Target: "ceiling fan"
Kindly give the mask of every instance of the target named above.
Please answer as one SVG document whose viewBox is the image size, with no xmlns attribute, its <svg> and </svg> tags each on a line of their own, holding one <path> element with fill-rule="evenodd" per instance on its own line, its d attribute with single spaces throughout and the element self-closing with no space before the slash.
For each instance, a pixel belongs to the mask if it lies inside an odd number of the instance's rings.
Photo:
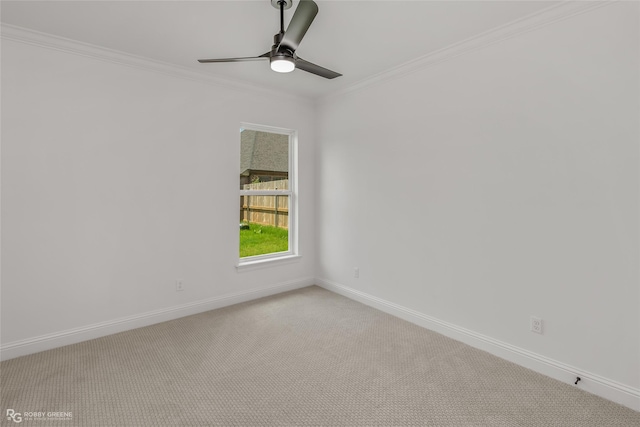
<svg viewBox="0 0 640 427">
<path fill-rule="evenodd" d="M 338 73 L 304 60 L 296 55 L 296 50 L 318 12 L 318 5 L 313 0 L 300 0 L 298 5 L 286 31 L 284 31 L 284 11 L 292 6 L 292 0 L 271 0 L 272 6 L 280 10 L 280 32 L 274 35 L 274 43 L 270 51 L 256 57 L 247 57 L 212 59 L 201 59 L 197 62 L 204 63 L 231 62 L 239 62 L 269 59 L 272 70 L 283 73 L 290 72 L 296 68 L 328 79 L 332 79 L 343 75 Z"/>
</svg>

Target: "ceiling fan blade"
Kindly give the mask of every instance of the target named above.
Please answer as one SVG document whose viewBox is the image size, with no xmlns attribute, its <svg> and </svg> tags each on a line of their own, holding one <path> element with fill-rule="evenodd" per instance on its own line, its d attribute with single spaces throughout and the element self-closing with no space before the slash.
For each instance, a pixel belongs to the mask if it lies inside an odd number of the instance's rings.
<svg viewBox="0 0 640 427">
<path fill-rule="evenodd" d="M 271 52 L 266 53 L 261 55 L 257 57 L 244 57 L 232 58 L 210 59 L 199 59 L 198 62 L 203 63 L 220 63 L 237 62 L 241 62 L 259 60 L 271 57 L 270 56 Z"/>
<path fill-rule="evenodd" d="M 328 79 L 332 79 L 343 75 L 338 73 L 317 65 L 309 62 L 297 57 L 296 62 L 296 68 L 303 70 L 308 72 Z"/>
<path fill-rule="evenodd" d="M 283 47 L 289 50 L 294 53 L 318 12 L 318 6 L 313 0 L 300 0 L 298 5 L 286 31 L 278 47 L 279 52 Z"/>
</svg>

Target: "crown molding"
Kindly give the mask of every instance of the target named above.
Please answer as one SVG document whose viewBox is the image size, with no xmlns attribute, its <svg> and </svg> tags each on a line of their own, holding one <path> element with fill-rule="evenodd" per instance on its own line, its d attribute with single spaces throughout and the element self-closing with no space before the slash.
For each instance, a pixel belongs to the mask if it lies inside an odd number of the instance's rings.
<svg viewBox="0 0 640 427">
<path fill-rule="evenodd" d="M 360 81 L 346 88 L 341 89 L 318 98 L 318 105 L 323 103 L 366 88 L 397 79 L 405 75 L 428 68 L 463 55 L 474 52 L 489 46 L 547 26 L 586 12 L 620 1 L 618 0 L 602 0 L 588 1 L 572 0 L 570 1 L 563 1 L 523 17 L 447 46 Z"/>
<path fill-rule="evenodd" d="M 289 99 L 311 105 L 311 99 L 304 97 L 298 96 L 269 89 L 248 83 L 209 74 L 185 67 L 111 49 L 17 26 L 1 22 L 0 27 L 0 39 L 17 42 L 85 57 L 114 64 L 118 64 L 177 78 L 218 86 L 245 93 L 249 91 L 259 95 L 271 98 L 275 96 Z"/>
</svg>

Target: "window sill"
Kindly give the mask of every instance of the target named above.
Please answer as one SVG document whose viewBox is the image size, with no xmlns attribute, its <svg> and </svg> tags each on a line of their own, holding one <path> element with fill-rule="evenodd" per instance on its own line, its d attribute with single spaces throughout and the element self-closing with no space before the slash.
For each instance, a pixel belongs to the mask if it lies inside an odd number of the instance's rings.
<svg viewBox="0 0 640 427">
<path fill-rule="evenodd" d="M 246 261 L 239 263 L 236 267 L 237 271 L 240 272 L 248 271 L 270 267 L 278 266 L 283 264 L 287 264 L 297 262 L 301 259 L 301 255 L 283 255 L 285 256 L 256 260 Z"/>
</svg>

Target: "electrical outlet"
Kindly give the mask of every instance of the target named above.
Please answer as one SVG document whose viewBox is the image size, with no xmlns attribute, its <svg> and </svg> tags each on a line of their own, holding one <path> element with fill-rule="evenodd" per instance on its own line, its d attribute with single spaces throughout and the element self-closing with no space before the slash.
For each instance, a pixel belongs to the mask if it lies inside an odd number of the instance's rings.
<svg viewBox="0 0 640 427">
<path fill-rule="evenodd" d="M 359 278 L 359 273 L 360 275 L 359 268 L 360 267 L 355 267 L 354 270 L 354 278 Z"/>
<path fill-rule="evenodd" d="M 543 334 L 543 320 L 540 318 L 531 315 L 530 320 L 530 330 L 535 333 L 542 334 Z"/>
<path fill-rule="evenodd" d="M 183 291 L 184 289 L 184 281 L 181 279 L 177 279 L 176 282 L 176 291 Z"/>
</svg>

